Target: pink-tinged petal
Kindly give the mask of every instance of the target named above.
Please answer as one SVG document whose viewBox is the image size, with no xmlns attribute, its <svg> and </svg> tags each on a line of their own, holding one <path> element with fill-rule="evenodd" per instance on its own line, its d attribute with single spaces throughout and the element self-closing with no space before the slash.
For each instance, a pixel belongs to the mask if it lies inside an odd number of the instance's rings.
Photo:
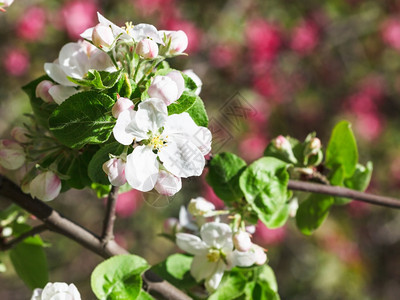
<svg viewBox="0 0 400 300">
<path fill-rule="evenodd" d="M 132 110 L 132 111 L 127 110 L 120 113 L 120 114 L 117 120 L 116 124 L 113 129 L 113 134 L 115 139 L 120 143 L 124 145 L 129 145 L 133 143 L 134 138 L 138 136 L 138 135 L 134 136 L 135 132 L 133 131 L 128 132 L 127 127 L 131 124 L 132 120 L 134 117 L 136 112 Z M 142 132 L 139 133 L 142 134 Z"/>
<path fill-rule="evenodd" d="M 174 195 L 181 190 L 182 186 L 182 182 L 180 178 L 166 171 L 162 170 L 160 170 L 158 178 L 155 187 L 154 187 L 161 195 L 172 196 Z"/>
<path fill-rule="evenodd" d="M 232 231 L 229 225 L 224 223 L 210 222 L 203 225 L 200 232 L 201 237 L 204 242 L 210 247 L 214 247 L 218 249 L 222 249 L 226 252 L 232 251 L 233 247 L 232 235 Z"/>
<path fill-rule="evenodd" d="M 178 233 L 176 236 L 176 242 L 179 248 L 191 254 L 196 255 L 204 255 L 207 253 L 207 249 L 208 249 L 205 243 L 198 237 L 194 235 L 185 233 Z"/>
<path fill-rule="evenodd" d="M 159 165 L 156 154 L 153 153 L 152 149 L 144 145 L 136 147 L 132 153 L 127 156 L 127 163 L 125 169 L 125 174 L 128 184 L 133 188 L 145 192 L 149 191 L 153 189 L 157 181 L 159 170 Z"/>
<path fill-rule="evenodd" d="M 130 99 L 122 97 L 120 97 L 116 102 L 113 107 L 112 109 L 112 113 L 115 118 L 118 118 L 121 112 L 128 110 L 132 110 L 134 108 L 134 104 Z"/>
<path fill-rule="evenodd" d="M 184 79 L 180 72 L 178 71 L 172 71 L 165 76 L 168 77 L 172 79 L 175 83 L 177 85 L 178 91 L 177 98 L 179 99 L 181 96 L 185 88 L 185 84 Z"/>
<path fill-rule="evenodd" d="M 125 184 L 126 182 L 125 172 L 125 168 L 126 162 L 121 159 L 115 158 L 111 158 L 111 159 L 104 163 L 102 167 L 104 172 L 106 173 L 110 182 L 113 186 L 121 186 Z"/>
<path fill-rule="evenodd" d="M 33 179 L 30 184 L 30 192 L 32 196 L 37 198 L 43 201 L 50 201 L 56 198 L 59 194 L 61 190 L 61 182 L 58 176 L 54 173 L 50 171 L 47 171 L 40 174 Z"/>
<path fill-rule="evenodd" d="M 150 97 L 155 98 L 161 99 L 165 104 L 165 105 L 169 105 L 174 102 L 178 99 L 180 95 L 178 95 L 178 87 L 174 80 L 166 76 L 156 76 L 153 80 L 151 84 L 148 89 L 148 93 Z"/>
<path fill-rule="evenodd" d="M 78 90 L 73 87 L 69 86 L 58 85 L 54 85 L 49 89 L 49 93 L 56 103 L 59 105 L 65 101 L 67 99 L 73 95 L 79 92 Z"/>
<path fill-rule="evenodd" d="M 25 162 L 25 153 L 23 147 L 20 146 L 17 142 L 10 140 L 0 140 L 0 165 L 7 169 L 11 170 L 15 170 L 20 168 Z"/>
</svg>

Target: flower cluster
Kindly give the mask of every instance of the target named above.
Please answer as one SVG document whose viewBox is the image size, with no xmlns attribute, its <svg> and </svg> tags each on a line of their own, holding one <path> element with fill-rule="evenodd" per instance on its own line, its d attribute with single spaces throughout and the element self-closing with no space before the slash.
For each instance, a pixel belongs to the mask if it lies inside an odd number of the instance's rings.
<svg viewBox="0 0 400 300">
<path fill-rule="evenodd" d="M 82 300 L 79 292 L 75 285 L 73 284 L 68 285 L 67 283 L 57 282 L 53 283 L 49 282 L 42 290 L 38 288 L 34 290 L 31 300 L 44 300 L 59 299 L 78 300 Z"/>
</svg>

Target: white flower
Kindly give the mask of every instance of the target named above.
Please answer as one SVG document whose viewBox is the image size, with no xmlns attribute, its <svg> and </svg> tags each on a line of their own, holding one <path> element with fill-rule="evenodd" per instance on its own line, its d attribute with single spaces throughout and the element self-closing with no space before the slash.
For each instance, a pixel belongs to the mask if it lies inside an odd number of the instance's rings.
<svg viewBox="0 0 400 300">
<path fill-rule="evenodd" d="M 59 178 L 56 174 L 51 171 L 47 171 L 41 173 L 34 178 L 29 185 L 29 189 L 32 197 L 35 197 L 43 201 L 50 201 L 56 198 L 59 194 L 61 190 L 61 182 Z"/>
<path fill-rule="evenodd" d="M 157 192 L 162 195 L 168 196 L 172 196 L 174 195 L 181 190 L 182 186 L 182 183 L 181 178 L 176 176 L 169 172 L 164 170 L 160 170 L 158 176 L 157 181 L 154 187 Z"/>
<path fill-rule="evenodd" d="M 92 33 L 92 41 L 94 45 L 100 48 L 105 49 L 110 49 L 110 48 L 114 42 L 115 38 L 111 28 L 100 23 L 94 27 Z"/>
<path fill-rule="evenodd" d="M 116 118 L 118 118 L 121 112 L 128 110 L 133 109 L 134 105 L 134 104 L 130 99 L 122 97 L 119 97 L 118 99 L 112 108 L 112 115 Z"/>
<path fill-rule="evenodd" d="M 159 159 L 163 164 L 164 168 L 175 176 L 180 177 L 198 176 L 202 173 L 205 163 L 204 156 L 211 150 L 211 133 L 207 128 L 201 127 L 196 125 L 188 113 L 176 114 L 168 116 L 167 107 L 161 99 L 151 98 L 140 103 L 137 111 L 131 110 L 125 111 L 120 114 L 113 130 L 114 138 L 123 145 L 130 145 L 135 141 L 140 143 L 141 145 L 135 147 L 132 153 L 127 156 L 126 174 L 126 178 L 130 186 L 141 191 L 148 191 L 154 188 L 159 174 Z"/>
<path fill-rule="evenodd" d="M 188 38 L 185 32 L 181 30 L 177 31 L 159 31 L 160 36 L 164 41 L 166 45 L 170 44 L 168 53 L 173 55 L 175 54 L 179 54 L 183 53 L 186 49 L 188 45 Z"/>
<path fill-rule="evenodd" d="M 188 70 L 184 70 L 182 73 L 186 74 L 188 76 L 194 81 L 197 86 L 197 89 L 195 90 L 195 94 L 198 95 L 200 94 L 202 87 L 203 84 L 199 76 L 192 71 L 194 70 L 189 69 Z"/>
<path fill-rule="evenodd" d="M 178 247 L 194 256 L 191 266 L 191 275 L 198 281 L 205 279 L 205 285 L 208 291 L 212 292 L 219 286 L 225 270 L 228 270 L 236 265 L 239 266 L 250 266 L 254 264 L 254 260 L 248 259 L 246 251 L 239 255 L 237 251 L 233 251 L 232 231 L 229 225 L 223 223 L 211 222 L 202 226 L 200 233 L 201 238 L 191 234 L 183 233 L 176 234 L 176 242 Z"/>
<path fill-rule="evenodd" d="M 157 43 L 152 40 L 148 38 L 145 38 L 138 43 L 136 49 L 136 53 L 146 59 L 153 59 L 157 57 L 159 52 L 159 49 Z"/>
<path fill-rule="evenodd" d="M 106 173 L 110 182 L 113 186 L 121 186 L 125 184 L 126 182 L 125 172 L 125 168 L 126 162 L 120 158 L 111 158 L 111 159 L 104 163 L 102 167 L 104 172 Z"/>
<path fill-rule="evenodd" d="M 183 78 L 179 71 L 172 71 L 164 76 L 155 76 L 151 84 L 148 89 L 148 93 L 151 98 L 158 98 L 164 101 L 165 105 L 169 105 L 179 99 L 183 92 L 185 87 L 184 79 Z"/>
<path fill-rule="evenodd" d="M 246 232 L 242 230 L 234 234 L 233 239 L 233 240 L 235 247 L 238 251 L 245 252 L 249 251 L 251 248 L 253 244 L 252 245 L 251 239 L 249 233 Z"/>
<path fill-rule="evenodd" d="M 35 289 L 31 298 L 31 300 L 82 300 L 79 292 L 74 284 L 67 285 L 69 284 L 58 282 L 53 283 L 47 283 L 44 289 Z"/>
<path fill-rule="evenodd" d="M 3 139 L 1 140 L 0 141 L 0 165 L 7 169 L 11 170 L 15 170 L 20 168 L 25 162 L 25 153 L 23 147 L 22 147 L 16 142 L 11 140 Z"/>
<path fill-rule="evenodd" d="M 198 197 L 194 199 L 191 199 L 188 205 L 188 212 L 194 216 L 204 216 L 208 213 L 214 210 L 215 210 L 215 208 L 214 204 L 208 201 L 202 197 Z"/>
</svg>

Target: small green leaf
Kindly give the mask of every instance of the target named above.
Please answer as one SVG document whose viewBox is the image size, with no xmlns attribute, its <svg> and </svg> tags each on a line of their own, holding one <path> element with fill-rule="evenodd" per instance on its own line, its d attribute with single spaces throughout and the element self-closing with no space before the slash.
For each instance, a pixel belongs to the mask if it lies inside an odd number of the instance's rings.
<svg viewBox="0 0 400 300">
<path fill-rule="evenodd" d="M 137 299 L 138 300 L 154 300 L 154 299 L 151 295 L 146 292 L 142 290 L 141 291 Z"/>
<path fill-rule="evenodd" d="M 258 282 L 262 282 L 268 284 L 269 288 L 274 291 L 278 293 L 278 287 L 276 279 L 275 274 L 271 267 L 267 265 L 263 265 L 254 271 Z"/>
<path fill-rule="evenodd" d="M 356 169 L 352 177 L 350 178 L 345 179 L 344 184 L 348 188 L 360 191 L 365 191 L 369 184 L 371 179 L 373 169 L 373 165 L 371 161 L 367 162 L 366 166 L 359 164 L 356 165 Z"/>
<path fill-rule="evenodd" d="M 192 78 L 191 78 L 187 75 L 183 73 L 180 74 L 183 76 L 185 84 L 185 88 L 187 91 L 194 92 L 196 91 L 198 87 L 195 82 L 194 82 Z"/>
<path fill-rule="evenodd" d="M 355 171 L 358 160 L 358 153 L 356 141 L 353 133 L 351 129 L 351 124 L 346 121 L 340 121 L 335 127 L 332 132 L 332 134 L 326 150 L 326 161 L 325 163 L 327 167 L 332 169 L 336 169 L 341 166 L 343 167 L 343 174 L 345 178 L 351 177 Z"/>
<path fill-rule="evenodd" d="M 243 197 L 243 193 L 239 186 L 239 177 L 246 167 L 246 162 L 239 157 L 231 153 L 226 152 L 218 154 L 211 159 L 209 166 L 209 171 L 206 178 L 207 181 L 213 189 L 216 195 L 223 200 L 228 202 L 232 201 L 237 200 Z"/>
<path fill-rule="evenodd" d="M 329 210 L 334 202 L 334 198 L 328 195 L 316 194 L 311 194 L 305 201 L 300 204 L 296 214 L 296 222 L 297 226 L 302 233 L 306 235 L 310 235 L 319 227 L 329 214 Z"/>
<path fill-rule="evenodd" d="M 289 175 L 287 171 L 288 164 L 282 161 L 272 157 L 263 157 L 250 165 L 241 175 L 239 181 L 240 187 L 247 201 L 252 207 L 257 214 L 260 220 L 269 228 L 275 228 L 282 225 L 282 215 L 286 215 L 287 209 L 285 208 L 288 194 L 287 191 L 287 184 L 289 179 Z"/>
<path fill-rule="evenodd" d="M 99 299 L 108 299 L 112 300 L 123 299 L 131 299 L 133 300 L 138 298 L 141 292 L 142 281 L 141 274 L 149 268 L 148 263 L 141 257 L 134 255 L 120 255 L 109 258 L 97 266 L 92 273 L 91 278 L 91 286 L 94 293 Z"/>
<path fill-rule="evenodd" d="M 48 277 L 48 272 L 47 261 L 45 253 L 42 246 L 38 244 L 37 239 L 41 239 L 38 237 L 33 237 L 20 243 L 10 250 L 10 258 L 15 270 L 18 275 L 25 283 L 28 286 L 32 289 L 39 288 L 43 288 L 49 280 Z"/>
<path fill-rule="evenodd" d="M 104 185 L 109 185 L 110 183 L 107 176 L 102 168 L 103 164 L 110 159 L 109 155 L 120 155 L 124 149 L 124 145 L 117 142 L 113 142 L 104 146 L 97 151 L 89 162 L 87 171 L 89 177 L 93 182 L 98 183 Z"/>
<path fill-rule="evenodd" d="M 115 72 L 100 71 L 94 70 L 89 70 L 89 71 L 85 78 L 81 79 L 71 78 L 73 77 L 68 77 L 69 80 L 74 83 L 83 86 L 90 87 L 101 90 L 112 88 L 119 80 L 121 76 L 123 70 L 119 70 Z"/>
<path fill-rule="evenodd" d="M 80 148 L 87 144 L 98 144 L 107 141 L 115 124 L 115 120 L 111 114 L 111 110 L 114 103 L 113 99 L 104 94 L 92 91 L 88 91 L 75 94 L 62 103 L 52 114 L 49 120 L 50 129 L 56 138 L 65 145 L 72 148 Z"/>
<path fill-rule="evenodd" d="M 176 101 L 168 106 L 168 115 L 177 114 L 183 113 L 192 107 L 196 101 L 198 97 L 194 94 L 186 91 L 184 91 L 181 97 Z"/>
<path fill-rule="evenodd" d="M 248 281 L 240 272 L 233 271 L 229 273 L 225 273 L 223 278 L 220 284 L 217 289 L 208 299 L 211 300 L 218 300 L 222 299 L 226 300 L 235 299 L 243 294 L 246 285 Z"/>
<path fill-rule="evenodd" d="M 91 185 L 91 181 L 88 175 L 88 166 L 91 159 L 93 155 L 93 151 L 88 149 L 84 152 L 78 152 L 69 166 L 67 174 L 70 178 L 65 181 L 71 188 L 82 189 L 86 187 Z"/>
<path fill-rule="evenodd" d="M 207 127 L 208 125 L 208 118 L 207 113 L 205 109 L 204 104 L 200 97 L 196 97 L 196 101 L 194 103 L 187 111 L 197 125 L 200 126 Z"/>
</svg>

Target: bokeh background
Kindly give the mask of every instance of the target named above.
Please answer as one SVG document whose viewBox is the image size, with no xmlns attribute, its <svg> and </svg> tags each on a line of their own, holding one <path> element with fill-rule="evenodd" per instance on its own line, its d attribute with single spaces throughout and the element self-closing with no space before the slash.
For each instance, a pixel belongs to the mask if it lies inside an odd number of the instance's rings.
<svg viewBox="0 0 400 300">
<path fill-rule="evenodd" d="M 24 122 L 22 114 L 30 112 L 29 101 L 19 87 L 44 73 L 43 64 L 54 60 L 62 46 L 69 41 L 76 41 L 83 30 L 97 24 L 97 11 L 121 26 L 125 21 L 152 23 L 159 29 L 184 30 L 189 38 L 188 56 L 171 59 L 171 65 L 180 69 L 193 69 L 203 80 L 202 94 L 210 117 L 210 127 L 214 134 L 214 152 L 231 151 L 242 156 L 249 162 L 261 156 L 269 140 L 280 134 L 293 136 L 302 140 L 311 131 L 315 131 L 326 146 L 330 131 L 338 120 L 346 119 L 352 122 L 359 146 L 361 163 L 373 160 L 375 169 L 369 191 L 400 197 L 400 1 L 334 0 L 321 1 L 257 0 L 147 0 L 115 1 L 75 0 L 70 1 L 36 0 L 15 0 L 14 4 L 0 15 L 0 137 L 7 137 L 11 128 Z M 400 215 L 398 211 L 353 202 L 348 206 L 335 207 L 322 227 L 311 237 L 300 235 L 291 219 L 284 228 L 269 230 L 259 224 L 255 237 L 259 243 L 268 249 L 269 262 L 276 272 L 281 299 L 400 299 Z M 158 235 L 163 229 L 163 220 L 169 216 L 178 216 L 179 207 L 200 194 L 218 205 L 222 204 L 205 184 L 203 177 L 186 180 L 183 191 L 171 199 L 160 199 L 134 192 L 122 195 L 118 200 L 117 241 L 131 251 L 145 257 L 153 265 L 177 250 L 173 244 Z M 74 282 L 85 299 L 95 299 L 90 290 L 90 273 L 102 259 L 65 238 L 46 232 L 43 236 L 52 246 L 47 249 L 51 281 Z M 49 204 L 96 232 L 100 232 L 105 203 L 89 190 L 71 190 Z M 0 299 L 29 299 L 31 293 L 15 275 L 6 255 L 0 254 L 8 269 L 0 275 Z"/>
</svg>

